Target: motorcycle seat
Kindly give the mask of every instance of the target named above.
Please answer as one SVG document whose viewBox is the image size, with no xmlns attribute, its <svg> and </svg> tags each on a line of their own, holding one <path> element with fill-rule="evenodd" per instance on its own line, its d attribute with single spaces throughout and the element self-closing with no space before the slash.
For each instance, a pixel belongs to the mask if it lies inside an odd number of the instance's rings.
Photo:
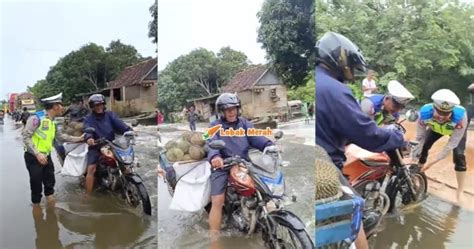
<svg viewBox="0 0 474 249">
<path fill-rule="evenodd" d="M 386 161 L 377 161 L 369 159 L 361 159 L 362 162 L 367 166 L 372 167 L 376 167 L 387 166 L 390 164 Z"/>
</svg>

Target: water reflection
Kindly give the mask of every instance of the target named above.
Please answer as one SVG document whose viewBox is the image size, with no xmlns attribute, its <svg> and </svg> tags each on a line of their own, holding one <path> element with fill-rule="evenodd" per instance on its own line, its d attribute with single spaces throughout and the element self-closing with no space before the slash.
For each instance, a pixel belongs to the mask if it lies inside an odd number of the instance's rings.
<svg viewBox="0 0 474 249">
<path fill-rule="evenodd" d="M 74 242 L 68 245 L 71 246 L 78 244 L 87 244 L 96 248 L 105 248 L 122 247 L 125 245 L 132 247 L 137 245 L 134 244 L 141 238 L 145 231 L 149 229 L 150 222 L 146 217 L 142 218 L 133 213 L 129 213 L 123 209 L 115 208 L 109 209 L 112 207 L 117 207 L 115 203 L 106 205 L 104 199 L 108 198 L 101 198 L 103 201 L 97 200 L 82 202 L 72 202 L 57 208 L 58 218 L 59 222 L 68 230 L 77 234 L 84 235 L 92 239 Z M 138 243 L 146 242 L 142 240 Z M 105 206 L 108 210 L 104 210 Z"/>
<path fill-rule="evenodd" d="M 36 234 L 35 244 L 37 249 L 52 249 L 63 248 L 63 247 L 59 239 L 59 230 L 58 221 L 54 205 L 49 205 L 44 209 L 39 206 L 33 206 L 32 212 L 33 216 Z"/>
<path fill-rule="evenodd" d="M 371 244 L 371 248 L 383 249 L 402 248 L 428 248 L 432 249 L 457 248 L 463 248 L 456 242 L 452 245 L 447 247 L 452 241 L 453 234 L 458 230 L 467 235 L 470 231 L 462 228 L 458 229 L 458 223 L 460 219 L 461 208 L 432 198 L 425 201 L 424 205 L 408 211 L 402 214 L 398 214 L 391 217 L 387 217 L 384 221 L 382 230 Z"/>
</svg>

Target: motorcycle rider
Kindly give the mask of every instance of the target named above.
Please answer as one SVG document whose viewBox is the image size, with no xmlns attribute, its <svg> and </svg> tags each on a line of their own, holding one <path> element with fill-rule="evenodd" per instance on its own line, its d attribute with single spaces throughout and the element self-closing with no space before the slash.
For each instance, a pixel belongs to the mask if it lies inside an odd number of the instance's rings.
<svg viewBox="0 0 474 249">
<path fill-rule="evenodd" d="M 226 144 L 226 148 L 222 150 L 209 149 L 207 158 L 214 170 L 211 172 L 211 199 L 212 205 L 209 217 L 210 233 L 212 241 L 218 237 L 220 230 L 222 215 L 222 210 L 225 200 L 225 193 L 228 181 L 229 174 L 229 170 L 218 169 L 223 166 L 223 159 L 234 155 L 238 155 L 245 159 L 249 160 L 248 151 L 252 147 L 263 151 L 265 147 L 273 145 L 273 142 L 262 136 L 244 136 L 240 137 L 236 136 L 222 136 L 218 133 L 209 141 L 218 140 L 223 140 Z M 254 127 L 252 123 L 240 116 L 241 102 L 237 95 L 229 93 L 223 93 L 216 101 L 216 108 L 220 114 L 220 118 L 211 123 L 210 127 L 217 125 L 222 125 L 222 129 L 226 130 L 232 128 L 235 130 L 242 128 L 246 130 Z"/>
<path fill-rule="evenodd" d="M 374 94 L 365 98 L 361 102 L 361 107 L 362 111 L 368 115 L 380 126 L 398 121 L 399 117 L 399 111 L 405 107 L 414 97 L 401 83 L 395 80 L 391 80 L 388 84 L 387 88 L 388 92 L 386 95 L 380 94 Z"/>
<path fill-rule="evenodd" d="M 466 159 L 464 153 L 467 137 L 467 130 L 468 122 L 466 109 L 460 105 L 460 101 L 454 92 L 448 89 L 440 89 L 431 96 L 434 103 L 426 104 L 420 108 L 420 117 L 417 123 L 417 131 L 416 140 L 420 144 L 415 150 L 414 155 L 419 157 L 419 163 L 421 167 L 421 171 L 426 171 L 435 164 L 447 157 L 450 151 L 453 150 L 453 161 L 455 166 L 456 176 L 458 184 L 457 195 L 457 201 L 461 200 L 466 174 Z M 427 162 L 428 152 L 434 143 L 443 136 L 450 136 L 449 140 L 443 150 L 438 153 L 435 158 Z"/>
<path fill-rule="evenodd" d="M 366 68 L 366 63 L 360 50 L 355 44 L 343 35 L 328 31 L 316 44 L 317 59 L 316 63 L 315 78 L 317 83 L 316 100 L 316 143 L 325 149 L 337 167 L 341 170 L 346 159 L 344 154 L 345 146 L 349 143 L 353 143 L 369 151 L 380 152 L 404 146 L 403 134 L 397 132 L 379 128 L 375 122 L 366 114 L 362 111 L 351 91 L 343 82 L 348 81 L 354 81 L 356 71 L 364 72 Z M 364 229 L 361 228 L 355 242 L 357 248 L 369 248 Z"/>
<path fill-rule="evenodd" d="M 31 200 L 34 206 L 38 207 L 42 197 L 43 187 L 44 184 L 44 194 L 50 203 L 54 201 L 54 187 L 55 183 L 54 166 L 50 154 L 53 148 L 53 142 L 56 137 L 66 141 L 75 142 L 83 141 L 84 135 L 80 137 L 76 137 L 63 134 L 60 130 L 56 129 L 56 125 L 53 121 L 55 117 L 61 116 L 63 112 L 62 97 L 62 92 L 60 94 L 47 98 L 41 100 L 46 110 L 35 113 L 27 121 L 25 127 L 22 132 L 22 137 L 25 147 L 24 159 L 30 176 Z"/>
<path fill-rule="evenodd" d="M 89 97 L 88 103 L 92 112 L 85 117 L 84 122 L 84 129 L 92 126 L 95 130 L 94 134 L 86 134 L 85 136 L 89 149 L 87 153 L 87 169 L 85 186 L 87 194 L 91 194 L 93 189 L 95 178 L 95 173 L 98 160 L 101 154 L 100 149 L 95 143 L 95 139 L 104 138 L 112 142 L 115 138 L 115 133 L 122 134 L 133 129 L 128 126 L 114 113 L 106 110 L 105 106 L 106 102 L 104 95 L 100 94 L 94 94 Z"/>
</svg>

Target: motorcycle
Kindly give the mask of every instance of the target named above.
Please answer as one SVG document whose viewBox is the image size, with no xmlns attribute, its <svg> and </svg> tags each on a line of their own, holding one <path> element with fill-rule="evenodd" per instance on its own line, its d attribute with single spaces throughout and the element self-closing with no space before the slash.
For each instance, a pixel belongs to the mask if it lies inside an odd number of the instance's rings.
<svg viewBox="0 0 474 249">
<path fill-rule="evenodd" d="M 224 164 L 222 168 L 216 170 L 230 170 L 223 213 L 224 221 L 248 236 L 260 231 L 266 247 L 271 249 L 284 248 L 314 248 L 314 244 L 305 229 L 304 223 L 293 213 L 283 208 L 285 184 L 283 175 L 278 166 L 287 166 L 287 163 L 281 160 L 280 149 L 276 146 L 271 146 L 266 148 L 260 156 L 253 160 L 249 161 L 236 155 L 224 159 Z M 164 168 L 165 176 L 171 195 L 177 183 L 176 177 L 166 158 L 165 151 L 161 148 L 160 155 L 160 166 Z M 225 150 L 225 142 L 221 140 L 214 140 L 207 145 L 211 148 L 218 150 Z M 281 131 L 275 134 L 275 143 L 284 135 Z M 210 210 L 210 202 L 205 208 L 208 213 Z"/>
<path fill-rule="evenodd" d="M 418 144 L 415 142 L 410 142 L 407 151 L 403 148 L 399 148 L 383 153 L 378 153 L 366 158 L 357 158 L 343 167 L 343 174 L 348 180 L 351 186 L 365 199 L 364 216 L 376 215 L 369 224 L 364 223 L 365 232 L 368 237 L 375 234 L 375 230 L 381 219 L 387 212 L 393 212 L 397 209 L 421 201 L 426 195 L 428 184 L 426 175 L 420 171 L 418 164 L 403 160 L 410 154 L 410 150 Z M 397 129 L 404 134 L 407 132 L 401 124 L 404 120 L 399 123 L 389 125 L 393 129 Z"/>
<path fill-rule="evenodd" d="M 95 176 L 100 186 L 111 191 L 121 190 L 122 198 L 126 200 L 127 204 L 135 208 L 141 205 L 144 213 L 151 216 L 151 202 L 148 193 L 141 177 L 134 171 L 135 164 L 133 144 L 134 145 L 134 131 L 128 131 L 123 134 L 127 144 L 121 144 L 109 141 L 104 138 L 100 138 L 94 141 L 100 149 L 101 155 L 98 162 Z M 90 134 L 94 133 L 96 129 L 89 127 L 83 131 Z"/>
</svg>

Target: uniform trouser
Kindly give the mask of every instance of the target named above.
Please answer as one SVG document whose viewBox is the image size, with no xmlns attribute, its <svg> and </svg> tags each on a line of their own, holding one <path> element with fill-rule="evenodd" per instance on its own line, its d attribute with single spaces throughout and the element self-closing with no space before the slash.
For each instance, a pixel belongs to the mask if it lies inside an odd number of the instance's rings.
<svg viewBox="0 0 474 249">
<path fill-rule="evenodd" d="M 463 172 L 466 171 L 466 160 L 464 152 L 465 150 L 467 138 L 467 128 L 463 137 L 457 147 L 453 149 L 453 162 L 455 167 L 455 171 Z M 432 146 L 437 140 L 444 135 L 429 130 L 424 144 L 422 150 L 419 161 L 420 165 L 426 163 L 428 155 L 428 153 Z"/>
<path fill-rule="evenodd" d="M 32 203 L 36 204 L 40 202 L 42 197 L 43 187 L 44 185 L 44 195 L 47 196 L 54 194 L 55 179 L 54 170 L 54 166 L 51 158 L 48 154 L 48 165 L 41 165 L 38 161 L 35 156 L 28 152 L 25 152 L 24 157 L 26 166 L 28 170 L 30 178 L 31 198 Z"/>
</svg>

